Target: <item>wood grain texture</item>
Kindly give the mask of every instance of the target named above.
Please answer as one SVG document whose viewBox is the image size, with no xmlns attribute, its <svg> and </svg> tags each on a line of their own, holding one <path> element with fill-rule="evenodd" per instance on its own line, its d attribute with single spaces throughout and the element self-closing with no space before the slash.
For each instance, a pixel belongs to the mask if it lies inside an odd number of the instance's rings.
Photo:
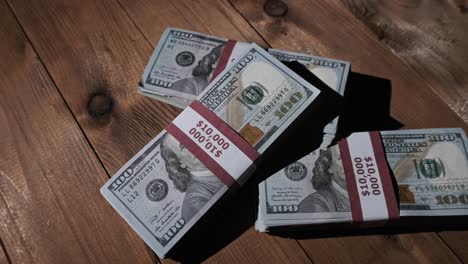
<svg viewBox="0 0 468 264">
<path fill-rule="evenodd" d="M 468 247 L 467 243 L 468 231 L 445 231 L 439 233 L 442 238 L 448 245 L 457 255 L 464 263 L 468 262 Z"/>
<path fill-rule="evenodd" d="M 410 264 L 419 263 L 462 263 L 455 255 L 451 254 L 449 250 L 441 240 L 433 233 L 420 233 L 416 234 L 385 235 L 375 235 L 358 237 L 341 237 L 321 239 L 307 239 L 300 242 L 312 258 L 315 263 L 386 263 L 390 264 L 397 263 L 406 263 Z"/>
<path fill-rule="evenodd" d="M 467 123 L 468 121 L 468 71 L 466 64 L 468 57 L 468 38 L 465 33 L 468 26 L 467 13 L 468 4 L 464 1 L 455 1 L 449 0 L 439 1 L 435 0 L 429 1 L 401 1 L 397 0 L 387 1 L 361 0 L 342 0 L 343 4 L 354 16 L 360 20 L 375 34 L 375 38 L 391 48 L 398 56 L 415 70 Z"/>
<path fill-rule="evenodd" d="M 272 47 L 342 59 L 352 62 L 352 70 L 391 80 L 392 90 L 391 110 L 392 116 L 409 128 L 440 127 L 462 127 L 467 131 L 467 124 L 437 95 L 423 79 L 376 39 L 371 31 L 359 21 L 337 1 L 287 1 L 288 11 L 284 17 L 275 18 L 264 14 L 262 1 L 232 0 L 234 5 Z M 423 233 L 419 234 L 383 236 L 365 237 L 356 237 L 341 239 L 329 239 L 303 240 L 301 243 L 316 263 L 327 262 L 332 255 L 337 262 L 347 262 L 352 255 L 353 260 L 366 262 L 385 261 L 391 255 L 399 259 L 409 259 L 420 262 L 436 262 L 435 258 L 426 258 L 426 256 L 438 256 L 437 259 L 457 261 L 456 257 L 436 233 Z M 382 254 L 382 248 L 386 249 L 386 254 Z M 336 252 L 346 252 L 344 256 Z"/>
<path fill-rule="evenodd" d="M 90 0 L 76 1 L 61 1 L 57 0 L 41 1 L 12 0 L 10 3 L 25 31 L 90 141 L 107 170 L 112 174 L 173 119 L 180 110 L 147 98 L 137 94 L 137 83 L 153 50 L 151 46 L 129 18 L 119 4 L 113 0 L 95 1 Z M 166 26 L 179 26 L 199 30 L 242 40 L 262 41 L 252 30 L 247 32 L 248 26 L 227 2 L 211 3 L 200 1 L 196 6 L 192 2 L 154 1 L 158 8 L 140 5 L 141 11 L 146 10 L 162 16 L 162 20 L 146 21 L 146 28 L 154 27 L 155 40 Z M 251 263 L 266 262 L 281 263 L 291 259 L 301 263 L 310 263 L 309 259 L 295 240 L 283 240 L 278 242 L 273 238 L 258 234 L 251 228 L 247 228 L 234 243 L 227 243 L 224 249 L 215 252 L 209 257 L 209 262 L 234 262 L 240 258 Z M 223 222 L 226 226 L 238 225 L 237 221 L 245 216 L 238 215 Z M 201 14 L 198 19 L 179 17 L 187 12 L 180 12 L 182 7 L 192 11 L 192 17 Z M 128 227 L 124 227 L 125 232 L 134 232 Z M 252 208 L 256 205 L 251 202 L 247 205 Z M 176 21 L 186 21 L 178 25 Z M 206 237 L 206 243 L 212 242 Z"/>
<path fill-rule="evenodd" d="M 273 236 L 255 231 L 254 228 L 250 228 L 241 236 L 227 246 L 229 247 L 207 259 L 206 263 L 312 263 L 308 256 L 304 252 L 297 242 L 292 239 L 279 239 Z"/>
<path fill-rule="evenodd" d="M 172 120 L 179 111 L 166 105 L 142 96 L 136 93 L 136 87 L 152 49 L 117 3 L 112 0 L 99 1 L 85 0 L 60 1 L 62 0 L 40 1 L 12 0 L 10 4 L 31 41 L 81 126 L 89 138 L 99 157 L 110 174 L 114 173 L 129 159 Z"/>
<path fill-rule="evenodd" d="M 145 0 L 118 0 L 131 18 L 149 41 L 155 47 L 162 33 L 166 27 L 174 27 L 181 28 L 246 42 L 254 42 L 262 46 L 267 46 L 261 38 L 237 12 L 232 7 L 227 1 L 219 0 L 212 1 L 200 0 L 182 0 L 178 1 L 164 0 L 157 1 Z"/>
<path fill-rule="evenodd" d="M 13 263 L 114 263 L 119 262 L 136 263 L 149 263 L 153 262 L 144 245 L 135 234 L 127 229 L 125 223 L 113 213 L 113 209 L 107 204 L 99 193 L 99 189 L 108 177 L 84 137 L 74 119 L 27 39 L 4 1 L 0 1 L 0 56 L 2 60 L 0 67 L 0 136 L 0 234 L 6 252 Z"/>
<path fill-rule="evenodd" d="M 10 264 L 11 263 L 7 254 L 5 251 L 4 246 L 3 248 L 3 243 L 0 242 L 0 263 Z"/>
</svg>

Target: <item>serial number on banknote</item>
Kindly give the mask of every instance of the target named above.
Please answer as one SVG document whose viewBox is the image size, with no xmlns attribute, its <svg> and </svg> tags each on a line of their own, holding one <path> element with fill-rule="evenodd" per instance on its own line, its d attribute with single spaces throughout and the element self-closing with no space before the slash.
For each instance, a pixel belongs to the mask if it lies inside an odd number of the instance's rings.
<svg viewBox="0 0 468 264">
<path fill-rule="evenodd" d="M 207 47 L 202 46 L 204 45 L 191 43 L 185 41 L 179 40 L 172 40 L 168 42 L 172 44 L 168 44 L 167 47 L 167 48 L 174 49 L 175 47 L 175 45 L 184 46 L 195 48 L 197 49 L 204 50 L 208 51 L 210 49 Z"/>
<path fill-rule="evenodd" d="M 428 184 L 426 185 L 416 185 L 415 187 L 415 191 L 424 192 L 440 191 L 447 190 L 463 191 L 467 190 L 466 185 L 464 184 Z"/>
<path fill-rule="evenodd" d="M 134 190 L 146 177 L 147 176 L 155 169 L 157 165 L 155 164 L 159 164 L 159 160 L 155 159 L 146 165 L 142 170 L 137 173 L 133 180 L 129 182 L 125 188 L 121 191 L 120 192 L 123 197 L 126 197 L 126 200 L 130 203 L 132 203 L 140 194 L 141 193 L 136 190 Z"/>
</svg>

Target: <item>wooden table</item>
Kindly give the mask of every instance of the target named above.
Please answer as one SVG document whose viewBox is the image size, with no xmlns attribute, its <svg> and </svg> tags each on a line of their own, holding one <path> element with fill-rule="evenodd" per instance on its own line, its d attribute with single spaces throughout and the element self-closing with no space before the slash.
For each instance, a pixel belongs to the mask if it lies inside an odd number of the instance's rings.
<svg viewBox="0 0 468 264">
<path fill-rule="evenodd" d="M 352 71 L 389 79 L 392 86 L 391 115 L 407 128 L 444 127 L 461 127 L 467 130 L 468 114 L 468 4 L 458 0 L 408 1 L 332 0 L 287 0 L 264 9 L 264 1 L 234 0 L 228 1 L 176 0 L 6 0 L 0 0 L 0 263 L 155 263 L 159 261 L 152 252 L 101 196 L 99 190 L 106 180 L 176 116 L 181 110 L 137 94 L 137 83 L 160 35 L 167 26 L 184 28 L 243 41 L 256 42 L 263 46 L 284 49 L 352 61 Z M 408 263 L 455 263 L 468 261 L 468 231 L 446 231 L 380 235 L 374 234 L 342 237 L 289 239 L 256 232 L 253 228 L 255 199 L 242 190 L 234 200 L 227 203 L 218 233 L 237 227 L 239 219 L 250 219 L 243 226 L 213 247 L 210 233 L 198 237 L 200 247 L 197 251 L 186 249 L 185 259 L 218 263 Z M 247 211 L 238 208 L 250 205 Z"/>
</svg>

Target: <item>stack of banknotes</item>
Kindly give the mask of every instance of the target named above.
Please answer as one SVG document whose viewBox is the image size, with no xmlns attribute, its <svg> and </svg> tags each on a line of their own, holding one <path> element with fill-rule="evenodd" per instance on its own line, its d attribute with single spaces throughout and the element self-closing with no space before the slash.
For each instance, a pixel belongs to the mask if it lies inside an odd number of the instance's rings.
<svg viewBox="0 0 468 264">
<path fill-rule="evenodd" d="M 435 216 L 468 215 L 468 142 L 463 130 L 459 128 L 441 128 L 439 129 L 420 129 L 408 130 L 380 131 L 385 151 L 385 157 L 396 181 L 400 213 L 400 217 L 421 216 Z M 351 210 L 341 152 L 337 145 L 327 148 L 318 149 L 284 168 L 273 175 L 259 185 L 259 208 L 256 229 L 263 232 L 303 229 L 308 225 L 343 222 L 352 222 Z"/>
<path fill-rule="evenodd" d="M 331 89 L 343 96 L 350 68 L 350 62 L 273 49 L 265 50 L 255 44 L 244 43 L 181 29 L 168 28 L 163 34 L 152 55 L 138 85 L 141 94 L 184 109 L 196 100 L 213 113 L 246 141 L 261 156 L 296 119 L 315 102 L 321 91 L 279 61 L 296 61 L 302 64 Z M 101 189 L 102 194 L 127 222 L 160 257 L 164 257 L 200 219 L 203 215 L 231 190 L 223 181 L 170 133 L 164 129 L 117 172 Z M 398 183 L 401 216 L 448 215 L 467 214 L 468 194 L 467 140 L 462 129 L 415 130 L 382 131 L 381 135 L 386 149 L 386 157 Z M 259 185 L 259 207 L 256 228 L 261 231 L 271 231 L 278 227 L 297 227 L 311 224 L 352 221 L 339 148 L 330 145 L 336 136 L 338 117 L 324 127 L 321 147 L 274 174 Z M 199 123 L 192 133 L 207 133 L 206 138 L 198 138 L 199 143 L 210 147 L 213 153 L 222 150 L 225 142 L 221 142 L 218 135 L 208 136 L 207 124 Z M 256 164 L 236 178 L 239 187 L 251 176 Z M 236 164 L 235 156 L 230 163 Z M 319 186 L 313 182 L 322 182 Z"/>
<path fill-rule="evenodd" d="M 239 58 L 249 46 L 249 43 L 235 41 L 186 30 L 168 28 L 163 34 L 145 69 L 138 87 L 140 93 L 144 95 L 175 106 L 181 108 L 185 108 L 202 93 L 210 81 L 216 77 L 226 66 Z"/>
</svg>

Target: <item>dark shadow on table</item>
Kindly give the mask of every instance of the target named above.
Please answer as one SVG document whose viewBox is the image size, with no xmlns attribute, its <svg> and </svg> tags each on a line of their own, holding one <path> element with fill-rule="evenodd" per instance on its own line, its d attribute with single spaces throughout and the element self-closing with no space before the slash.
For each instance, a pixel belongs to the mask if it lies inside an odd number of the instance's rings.
<svg viewBox="0 0 468 264">
<path fill-rule="evenodd" d="M 296 230 L 279 229 L 275 229 L 269 234 L 293 239 L 309 239 L 328 238 L 341 237 L 360 236 L 383 235 L 393 235 L 414 233 L 429 232 L 458 231 L 468 230 L 468 216 L 428 216 L 424 217 L 409 217 L 384 223 L 363 223 L 359 224 L 355 223 L 342 223 L 301 226 L 296 227 Z"/>
<path fill-rule="evenodd" d="M 344 136 L 354 131 L 364 131 L 367 127 L 372 130 L 395 129 L 402 125 L 389 116 L 391 88 L 390 81 L 388 80 L 357 73 L 350 73 L 347 86 L 347 92 L 344 99 L 297 62 L 284 64 L 313 84 L 322 91 L 317 98 L 277 140 L 276 144 L 265 152 L 257 162 L 258 166 L 250 180 L 245 183 L 243 187 L 231 192 L 221 199 L 184 237 L 168 254 L 167 257 L 185 263 L 198 263 L 205 260 L 220 250 L 240 236 L 255 224 L 258 202 L 258 184 L 269 176 L 319 147 L 322 142 L 323 128 L 340 113 L 339 133 Z M 367 109 L 362 107 L 363 103 L 369 101 L 370 97 L 374 101 L 367 105 Z M 372 113 L 362 116 L 364 110 Z M 362 97 L 365 93 L 367 97 Z"/>
<path fill-rule="evenodd" d="M 400 128 L 404 125 L 395 119 L 390 115 L 391 93 L 391 81 L 389 80 L 364 74 L 351 72 L 349 75 L 347 86 L 345 92 L 345 103 L 344 110 L 340 117 L 338 124 L 338 128 L 336 136 L 337 139 L 345 138 L 354 132 L 364 131 L 385 130 L 395 130 Z"/>
<path fill-rule="evenodd" d="M 395 130 L 400 128 L 404 125 L 390 116 L 391 89 L 391 81 L 386 79 L 381 78 L 358 73 L 350 72 L 345 92 L 344 100 L 341 102 L 323 101 L 307 115 L 294 124 L 291 130 L 284 134 L 277 143 L 264 154 L 264 159 L 259 169 L 263 170 L 264 177 L 256 177 L 257 183 L 261 181 L 295 161 L 306 155 L 319 147 L 322 142 L 323 132 L 323 127 L 328 123 L 327 120 L 331 120 L 329 115 L 319 113 L 324 110 L 329 111 L 333 109 L 340 109 L 340 114 L 336 137 L 332 144 L 334 144 L 339 140 L 348 136 L 353 132 L 370 131 Z M 294 71 L 299 73 L 302 77 L 307 76 L 306 80 L 316 85 L 320 82 L 298 69 L 293 68 Z M 321 89 L 322 93 L 330 91 L 325 89 Z"/>
</svg>

